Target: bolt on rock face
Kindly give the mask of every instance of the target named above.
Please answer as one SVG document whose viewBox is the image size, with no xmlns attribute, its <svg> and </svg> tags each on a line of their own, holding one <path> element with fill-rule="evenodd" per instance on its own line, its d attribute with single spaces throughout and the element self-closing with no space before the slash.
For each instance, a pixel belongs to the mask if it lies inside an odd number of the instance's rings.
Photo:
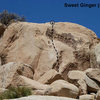
<svg viewBox="0 0 100 100">
<path fill-rule="evenodd" d="M 52 30 L 53 32 L 53 28 L 55 24 L 55 21 L 51 20 L 50 23 L 52 26 Z"/>
<path fill-rule="evenodd" d="M 51 22 L 50 20 L 50 24 L 53 25 L 55 24 L 55 21 L 52 20 Z"/>
</svg>

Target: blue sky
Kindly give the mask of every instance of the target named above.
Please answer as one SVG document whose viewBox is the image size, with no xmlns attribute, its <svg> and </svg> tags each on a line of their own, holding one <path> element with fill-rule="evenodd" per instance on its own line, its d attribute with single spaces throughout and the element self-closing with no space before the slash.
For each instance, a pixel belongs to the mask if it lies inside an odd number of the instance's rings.
<svg viewBox="0 0 100 100">
<path fill-rule="evenodd" d="M 64 7 L 64 3 L 100 3 L 100 0 L 1 0 L 0 3 L 0 12 L 1 12 L 5 9 L 9 11 L 9 12 L 16 13 L 20 15 L 24 15 L 26 18 L 28 22 L 42 23 L 49 22 L 51 20 L 55 20 L 57 22 L 71 22 L 79 24 L 91 29 L 92 30 L 96 33 L 99 38 L 100 38 L 100 8 L 70 8 Z"/>
</svg>

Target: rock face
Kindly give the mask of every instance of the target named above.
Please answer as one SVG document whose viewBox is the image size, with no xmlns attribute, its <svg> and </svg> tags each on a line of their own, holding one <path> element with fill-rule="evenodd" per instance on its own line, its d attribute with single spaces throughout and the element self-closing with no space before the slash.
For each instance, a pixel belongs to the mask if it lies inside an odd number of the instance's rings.
<svg viewBox="0 0 100 100">
<path fill-rule="evenodd" d="M 84 70 L 90 67 L 90 62 L 89 51 L 91 47 L 98 43 L 99 39 L 98 41 L 97 38 L 94 32 L 80 25 L 72 23 L 62 23 L 60 22 L 55 24 L 54 31 L 54 36 L 53 34 L 54 40 L 54 44 L 59 54 L 59 65 L 58 67 L 56 66 L 58 62 L 57 63 L 56 53 L 52 45 L 51 37 L 51 25 L 48 23 L 42 24 L 30 23 L 22 22 L 18 22 L 10 25 L 5 31 L 0 43 L 0 55 L 2 64 L 4 64 L 10 62 L 18 62 L 25 63 L 32 66 L 32 67 L 34 71 L 34 79 L 37 80 L 46 72 L 53 68 L 56 69 L 63 75 L 64 79 L 68 80 L 67 79 L 66 74 L 67 74 L 69 70 L 77 69 L 82 70 Z"/>
<path fill-rule="evenodd" d="M 72 80 L 77 80 L 84 79 L 84 78 L 86 74 L 84 72 L 77 70 L 72 70 L 74 71 L 69 71 L 68 76 L 69 79 Z"/>
<path fill-rule="evenodd" d="M 87 85 L 85 81 L 85 75 L 87 75 L 83 72 L 78 70 L 72 70 L 74 71 L 69 71 L 68 73 L 68 77 L 69 83 L 70 81 L 73 85 L 74 84 L 79 87 L 80 92 L 81 96 L 82 94 L 86 94 L 87 92 Z"/>
<path fill-rule="evenodd" d="M 95 45 L 91 52 L 91 66 L 94 68 L 100 68 L 100 43 L 96 44 L 98 45 Z"/>
<path fill-rule="evenodd" d="M 30 65 L 21 63 L 18 67 L 18 69 L 16 71 L 18 74 L 19 75 L 25 76 L 31 79 L 33 79 L 34 72 L 31 66 Z"/>
<path fill-rule="evenodd" d="M 26 76 L 30 78 L 34 75 L 33 74 L 30 68 L 24 66 L 26 65 L 19 63 L 10 62 L 2 66 L 0 66 L 0 88 L 7 88 L 13 81 L 14 83 L 14 78 L 17 82 L 16 77 L 18 77 L 20 75 Z M 14 85 L 15 87 L 15 84 Z"/>
<path fill-rule="evenodd" d="M 86 73 L 89 78 L 90 76 L 90 78 L 95 80 L 99 82 L 97 83 L 100 83 L 100 69 L 96 68 L 97 69 L 92 69 Z"/>
<path fill-rule="evenodd" d="M 93 93 L 97 93 L 100 89 L 100 81 L 99 76 L 100 78 L 100 73 L 99 69 L 94 69 L 94 67 L 99 67 L 100 60 L 99 53 L 100 41 L 96 36 L 94 32 L 80 25 L 72 23 L 60 23 L 62 22 L 55 23 L 55 25 L 53 31 L 53 35 L 52 33 L 52 29 L 50 23 L 41 24 L 22 22 L 15 22 L 10 25 L 5 29 L 2 31 L 3 26 L 0 23 L 0 78 L 0 88 L 5 89 L 6 89 L 11 86 L 22 86 L 31 87 L 33 90 L 34 94 L 39 95 L 51 95 L 58 96 L 71 97 L 70 98 L 65 98 L 50 97 L 50 99 L 55 100 L 75 100 L 73 99 L 69 99 L 72 98 L 77 98 L 81 95 L 80 99 L 83 100 L 84 98 L 88 100 L 92 98 L 93 95 L 86 95 L 87 93 L 91 94 L 93 91 Z M 20 99 L 21 100 L 29 99 L 36 100 L 43 100 L 47 99 L 49 100 L 49 96 L 43 96 L 39 97 L 35 96 L 33 96 L 28 98 L 28 97 Z M 99 92 L 98 92 L 97 97 L 99 98 Z"/>
<path fill-rule="evenodd" d="M 40 83 L 46 84 L 50 84 L 55 81 L 59 79 L 63 79 L 64 78 L 60 75 L 61 74 L 56 71 L 57 70 L 52 69 L 48 71 L 38 80 Z"/>
<path fill-rule="evenodd" d="M 79 100 L 95 100 L 95 99 L 94 95 L 84 95 L 80 96 Z"/>
<path fill-rule="evenodd" d="M 87 93 L 87 85 L 85 81 L 86 80 L 81 79 L 79 81 L 78 79 L 78 83 L 77 81 L 80 92 L 79 96 L 80 95 L 88 94 Z"/>
<path fill-rule="evenodd" d="M 97 92 L 100 88 L 100 86 L 93 80 L 88 77 L 85 73 L 85 72 L 80 71 L 76 70 L 78 71 L 72 70 L 74 71 L 69 71 L 68 76 L 69 81 L 72 83 L 77 85 L 78 84 L 80 89 L 82 90 L 80 91 L 84 93 L 82 94 L 86 94 L 87 89 L 89 92 Z"/>
<path fill-rule="evenodd" d="M 8 85 L 9 87 L 9 85 L 11 82 L 13 78 L 14 74 L 15 74 L 18 67 L 18 64 L 11 62 L 5 65 L 1 66 L 0 67 L 0 88 L 6 88 Z"/>
<path fill-rule="evenodd" d="M 32 88 L 34 90 L 45 90 L 48 86 L 49 85 L 45 85 L 40 83 L 36 81 L 31 79 L 24 76 L 21 76 L 21 75 L 17 78 L 17 82 L 12 84 L 14 84 L 14 86 L 24 86 Z"/>
<path fill-rule="evenodd" d="M 51 96 L 37 96 L 33 95 L 33 96 L 24 97 L 16 99 L 8 99 L 11 100 L 76 100 L 78 99 L 74 99 L 65 97 L 59 97 L 55 96 L 57 97 Z"/>
<path fill-rule="evenodd" d="M 51 95 L 60 96 L 68 97 L 75 98 L 77 97 L 79 93 L 79 89 L 74 85 L 66 81 L 62 80 L 58 80 L 54 82 L 53 82 L 47 90 L 47 92 L 46 90 L 47 94 Z"/>
<path fill-rule="evenodd" d="M 89 91 L 93 92 L 97 92 L 100 88 L 100 86 L 94 81 L 89 78 L 90 77 L 85 76 L 85 80 L 87 85 L 88 85 L 88 91 L 91 92 Z"/>
</svg>

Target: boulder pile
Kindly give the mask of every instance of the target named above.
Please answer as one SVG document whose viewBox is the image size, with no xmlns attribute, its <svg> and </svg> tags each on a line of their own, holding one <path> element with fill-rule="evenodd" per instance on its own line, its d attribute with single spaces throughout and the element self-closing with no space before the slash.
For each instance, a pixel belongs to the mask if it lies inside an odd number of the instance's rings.
<svg viewBox="0 0 100 100">
<path fill-rule="evenodd" d="M 51 100 L 100 100 L 100 52 L 100 41 L 94 32 L 80 25 L 72 23 L 67 23 L 61 22 L 55 23 L 54 29 L 54 33 L 52 34 L 51 30 L 51 26 L 49 23 L 41 24 L 34 23 L 20 22 L 15 22 L 10 25 L 6 28 L 2 25 L 0 23 L 0 34 L 3 34 L 0 38 L 0 93 L 1 93 L 7 89 L 12 86 L 16 87 L 21 86 L 29 87 L 31 88 L 33 92 L 33 96 L 17 99 L 20 100 L 47 100 L 48 98 Z M 53 37 L 53 41 L 52 42 L 51 37 Z M 42 95 L 43 96 L 38 96 L 38 95 Z M 57 52 L 54 51 L 57 50 Z M 58 54 L 58 59 L 57 57 Z M 57 96 L 55 97 L 52 96 Z"/>
</svg>

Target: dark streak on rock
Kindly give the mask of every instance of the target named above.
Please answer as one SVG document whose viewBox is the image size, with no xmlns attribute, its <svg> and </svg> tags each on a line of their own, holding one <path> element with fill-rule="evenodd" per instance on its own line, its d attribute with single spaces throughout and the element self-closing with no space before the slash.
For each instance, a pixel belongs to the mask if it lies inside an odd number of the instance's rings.
<svg viewBox="0 0 100 100">
<path fill-rule="evenodd" d="M 77 43 L 81 43 L 84 42 L 79 40 L 77 41 L 75 40 L 73 35 L 70 33 L 62 33 L 61 35 L 56 33 L 55 29 L 53 34 L 51 34 L 51 30 L 48 28 L 46 32 L 46 36 L 50 38 L 51 40 L 52 38 L 62 42 L 68 45 L 69 46 L 70 46 L 75 49 L 77 48 Z"/>
</svg>

